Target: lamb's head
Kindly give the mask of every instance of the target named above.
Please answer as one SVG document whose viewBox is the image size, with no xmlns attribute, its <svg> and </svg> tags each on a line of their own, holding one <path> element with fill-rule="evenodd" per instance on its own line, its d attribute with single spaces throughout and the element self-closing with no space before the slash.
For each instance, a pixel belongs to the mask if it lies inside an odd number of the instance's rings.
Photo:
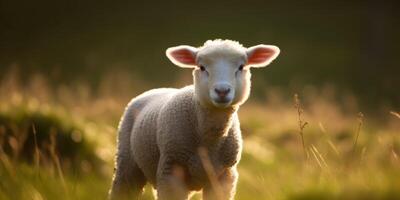
<svg viewBox="0 0 400 200">
<path fill-rule="evenodd" d="M 250 92 L 251 78 L 250 67 L 265 67 L 278 56 L 280 51 L 278 47 L 270 45 L 259 45 L 248 48 L 246 48 L 237 42 L 229 40 L 211 40 L 206 42 L 202 47 L 197 48 L 190 46 L 184 45 L 168 48 L 166 52 L 167 57 L 176 65 L 185 68 L 193 68 L 193 73 L 196 97 L 202 105 L 223 108 L 239 105 L 246 101 Z"/>
</svg>

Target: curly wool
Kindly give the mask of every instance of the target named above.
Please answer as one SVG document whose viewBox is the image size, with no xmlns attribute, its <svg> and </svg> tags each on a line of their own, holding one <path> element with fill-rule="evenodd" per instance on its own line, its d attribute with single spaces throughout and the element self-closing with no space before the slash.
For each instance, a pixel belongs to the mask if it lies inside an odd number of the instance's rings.
<svg viewBox="0 0 400 200">
<path fill-rule="evenodd" d="M 186 173 L 185 178 L 186 187 L 190 190 L 198 190 L 210 184 L 198 153 L 198 147 L 204 147 L 208 150 L 209 156 L 216 173 L 221 176 L 225 169 L 233 166 L 239 161 L 242 142 L 237 114 L 235 109 L 231 108 L 224 110 L 203 108 L 194 97 L 194 86 L 188 86 L 181 89 L 173 89 L 167 88 L 151 90 L 133 99 L 127 106 L 119 127 L 118 150 L 116 162 L 117 172 L 114 179 L 123 179 L 134 185 L 139 182 L 132 183 L 133 178 L 143 182 L 148 181 L 158 188 L 163 179 L 157 179 L 157 175 L 170 174 L 173 168 L 169 167 L 158 170 L 159 162 L 173 163 L 177 166 L 183 166 Z M 134 175 L 131 171 L 143 172 Z"/>
</svg>

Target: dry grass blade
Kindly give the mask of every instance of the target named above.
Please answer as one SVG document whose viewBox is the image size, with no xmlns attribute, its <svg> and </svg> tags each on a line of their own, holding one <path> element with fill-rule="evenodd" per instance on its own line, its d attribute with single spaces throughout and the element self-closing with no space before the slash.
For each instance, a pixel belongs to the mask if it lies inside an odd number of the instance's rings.
<svg viewBox="0 0 400 200">
<path fill-rule="evenodd" d="M 10 160 L 4 152 L 1 146 L 0 149 L 0 159 L 4 166 L 6 170 L 11 176 L 12 177 L 16 176 L 15 175 L 15 173 L 13 165 L 12 165 Z"/>
<path fill-rule="evenodd" d="M 393 147 L 391 151 L 391 152 L 393 156 L 394 159 L 398 161 L 399 159 L 397 154 L 394 150 Z"/>
<path fill-rule="evenodd" d="M 323 165 L 327 168 L 328 168 L 328 167 L 327 163 L 322 155 L 314 145 L 311 145 L 311 147 L 318 156 Z"/>
<path fill-rule="evenodd" d="M 32 125 L 32 129 L 34 137 L 34 149 L 35 147 L 34 160 L 35 166 L 37 170 L 38 171 L 39 171 L 38 168 L 39 170 L 40 164 L 40 153 L 37 141 L 37 134 L 36 129 L 33 123 Z"/>
<path fill-rule="evenodd" d="M 3 149 L 5 130 L 4 126 L 0 126 L 0 161 L 2 162 L 5 169 L 11 176 L 13 179 L 15 176 L 15 172 L 12 164 L 10 160 L 6 154 Z"/>
<path fill-rule="evenodd" d="M 210 181 L 217 199 L 221 200 L 224 199 L 224 195 L 223 195 L 221 186 L 218 181 L 217 176 L 209 158 L 207 150 L 203 147 L 199 147 L 198 150 L 199 155 L 204 168 Z"/>
<path fill-rule="evenodd" d="M 321 162 L 318 157 L 314 151 L 315 150 L 311 147 L 309 148 L 312 154 L 317 162 L 317 163 L 321 169 L 323 168 Z"/>
<path fill-rule="evenodd" d="M 298 118 L 299 131 L 299 135 L 301 136 L 302 145 L 304 153 L 305 159 L 308 159 L 308 155 L 305 144 L 304 139 L 304 129 L 308 122 L 303 121 L 301 115 L 302 117 L 303 112 L 304 112 L 302 108 L 301 107 L 300 100 L 297 93 L 296 95 L 295 93 L 294 98 L 294 105 L 297 110 Z"/>
<path fill-rule="evenodd" d="M 53 128 L 50 133 L 50 144 L 49 148 L 50 154 L 55 165 L 57 170 L 57 172 L 61 180 L 62 186 L 63 184 L 64 189 L 66 192 L 66 194 L 68 194 L 68 190 L 67 187 L 62 170 L 60 161 L 58 155 L 57 157 L 56 148 L 56 137 L 55 139 L 56 132 Z"/>
<path fill-rule="evenodd" d="M 325 128 L 321 122 L 319 122 L 319 127 L 324 134 L 326 138 L 327 142 L 332 149 L 338 157 L 339 155 L 340 157 L 340 153 L 336 146 L 334 145 L 327 132 Z"/>
<path fill-rule="evenodd" d="M 364 146 L 361 153 L 361 157 L 360 162 L 363 162 L 365 160 L 367 148 L 365 147 Z"/>
<path fill-rule="evenodd" d="M 392 138 L 391 153 L 391 154 L 396 162 L 400 161 L 399 160 L 397 152 L 396 154 L 395 146 L 396 136 L 394 133 L 392 136 L 393 140 Z M 391 111 L 389 113 L 394 116 L 398 118 L 399 120 L 400 118 L 400 114 L 399 112 Z"/>
<path fill-rule="evenodd" d="M 400 119 L 400 113 L 394 111 L 390 111 L 390 115 L 391 114 L 396 117 Z"/>
<path fill-rule="evenodd" d="M 353 146 L 353 153 L 355 152 L 358 140 L 362 125 L 363 125 L 363 121 L 364 117 L 363 113 L 359 112 L 358 115 L 358 119 L 357 117 L 358 123 L 358 128 L 357 126 L 356 136 Z"/>
<path fill-rule="evenodd" d="M 334 145 L 332 141 L 329 140 L 328 143 L 329 145 L 333 150 L 337 156 L 340 156 L 340 153 L 336 146 Z"/>
</svg>

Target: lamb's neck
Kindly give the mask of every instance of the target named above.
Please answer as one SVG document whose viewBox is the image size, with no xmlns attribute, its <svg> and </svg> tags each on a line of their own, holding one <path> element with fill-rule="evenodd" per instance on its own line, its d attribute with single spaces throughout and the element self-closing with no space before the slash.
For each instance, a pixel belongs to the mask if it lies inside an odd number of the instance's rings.
<svg viewBox="0 0 400 200">
<path fill-rule="evenodd" d="M 230 128 L 231 128 L 234 115 L 236 115 L 238 107 L 231 107 L 222 109 L 216 108 L 205 107 L 199 104 L 196 104 L 197 129 L 200 139 L 202 143 L 212 143 L 216 142 L 221 138 L 227 135 Z"/>
</svg>

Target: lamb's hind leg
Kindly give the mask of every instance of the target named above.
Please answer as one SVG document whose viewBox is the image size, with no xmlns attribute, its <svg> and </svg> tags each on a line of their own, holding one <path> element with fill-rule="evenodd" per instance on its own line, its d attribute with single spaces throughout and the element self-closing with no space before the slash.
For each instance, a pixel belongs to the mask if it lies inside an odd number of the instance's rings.
<svg viewBox="0 0 400 200">
<path fill-rule="evenodd" d="M 135 162 L 122 161 L 118 162 L 115 170 L 115 174 L 113 179 L 112 186 L 110 193 L 110 199 L 138 199 L 141 194 L 146 183 L 146 180 L 144 175 Z"/>
<path fill-rule="evenodd" d="M 110 199 L 119 199 L 132 198 L 136 199 L 142 194 L 143 188 L 146 183 L 146 179 L 143 173 L 138 166 L 133 157 L 131 150 L 130 138 L 132 130 L 134 119 L 135 107 L 131 106 L 132 101 L 126 110 L 122 119 L 119 127 L 118 142 L 118 146 L 116 162 L 115 172 L 110 193 Z"/>
</svg>

